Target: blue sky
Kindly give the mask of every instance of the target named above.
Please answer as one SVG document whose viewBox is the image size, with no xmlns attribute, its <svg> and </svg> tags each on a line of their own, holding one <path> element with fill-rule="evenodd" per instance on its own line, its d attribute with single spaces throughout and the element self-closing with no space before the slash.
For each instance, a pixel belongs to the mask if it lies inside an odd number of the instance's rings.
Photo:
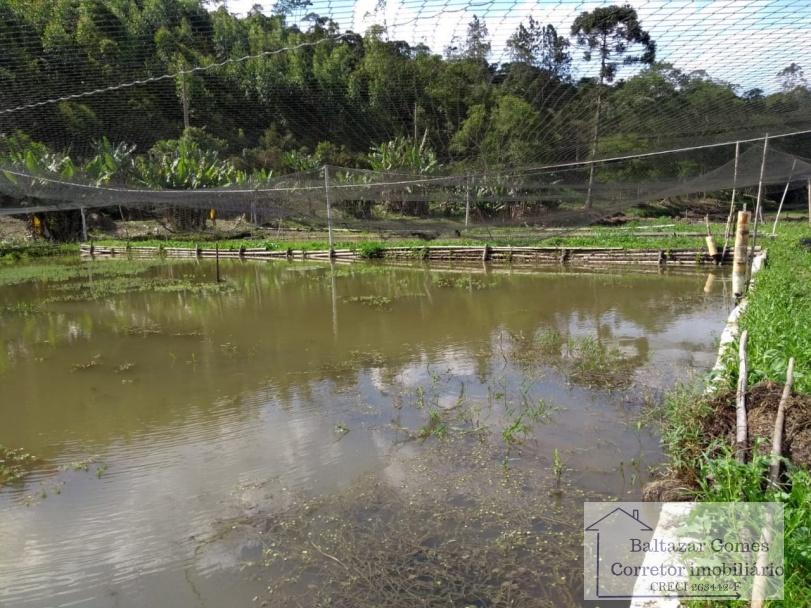
<svg viewBox="0 0 811 608">
<path fill-rule="evenodd" d="M 811 6 L 807 0 L 641 0 L 631 3 L 637 10 L 643 25 L 658 44 L 658 60 L 670 62 L 684 71 L 705 70 L 710 76 L 740 85 L 742 90 L 759 87 L 771 92 L 778 88 L 777 72 L 794 61 L 805 67 L 811 78 Z M 363 33 L 370 24 L 387 25 L 390 38 L 403 39 L 412 43 L 423 42 L 439 53 L 456 37 L 464 37 L 467 24 L 475 14 L 484 20 L 489 30 L 493 48 L 491 61 L 508 60 L 504 43 L 520 22 L 531 16 L 543 23 L 552 23 L 561 33 L 568 34 L 571 23 L 579 13 L 611 2 L 560 0 L 314 0 L 312 10 L 322 15 L 329 15 L 343 28 Z M 274 0 L 228 0 L 226 4 L 231 12 L 244 13 L 257 3 L 267 12 L 273 9 Z M 574 67 L 578 75 L 589 75 L 597 66 L 577 60 Z"/>
</svg>

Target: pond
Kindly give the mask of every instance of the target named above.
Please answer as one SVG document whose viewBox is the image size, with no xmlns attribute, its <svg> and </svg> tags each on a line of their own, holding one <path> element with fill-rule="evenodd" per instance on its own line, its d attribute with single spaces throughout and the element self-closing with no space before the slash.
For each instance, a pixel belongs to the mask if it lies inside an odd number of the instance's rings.
<svg viewBox="0 0 811 608">
<path fill-rule="evenodd" d="M 0 488 L 0 606 L 319 606 L 581 606 L 582 500 L 635 499 L 663 456 L 652 416 L 664 390 L 710 369 L 728 307 L 726 278 L 709 272 L 630 272 L 403 267 L 369 264 L 222 262 L 223 284 L 215 285 L 213 262 L 74 261 L 0 269 L 0 443 L 36 456 L 26 477 Z"/>
</svg>

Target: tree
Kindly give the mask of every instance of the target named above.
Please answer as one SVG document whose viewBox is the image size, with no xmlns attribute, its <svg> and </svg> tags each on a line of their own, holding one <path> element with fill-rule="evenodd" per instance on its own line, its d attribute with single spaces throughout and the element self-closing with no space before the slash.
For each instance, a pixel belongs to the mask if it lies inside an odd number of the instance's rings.
<svg viewBox="0 0 811 608">
<path fill-rule="evenodd" d="M 488 29 L 485 22 L 479 19 L 477 15 L 474 15 L 472 21 L 468 23 L 467 34 L 463 55 L 466 58 L 486 63 L 491 50 L 491 46 Z"/>
<path fill-rule="evenodd" d="M 524 63 L 538 68 L 561 80 L 568 77 L 570 71 L 571 57 L 568 52 L 569 41 L 563 37 L 558 35 L 556 29 L 551 24 L 544 26 L 530 16 L 526 27 L 522 22 L 507 42 L 507 46 L 510 50 L 510 55 L 513 61 Z"/>
<path fill-rule="evenodd" d="M 584 11 L 574 21 L 571 28 L 571 33 L 576 39 L 576 43 L 583 51 L 583 58 L 587 61 L 591 61 L 596 51 L 600 61 L 590 156 L 593 161 L 596 154 L 599 138 L 599 125 L 604 85 L 613 82 L 618 72 L 620 58 L 624 65 L 643 64 L 651 64 L 655 59 L 655 45 L 648 32 L 642 28 L 635 10 L 628 4 L 620 6 L 599 7 L 590 12 Z M 590 165 L 588 188 L 586 199 L 586 208 L 591 208 L 591 198 L 594 175 L 594 163 Z M 634 46 L 638 47 L 641 53 L 637 55 L 629 54 L 629 49 Z"/>
<path fill-rule="evenodd" d="M 808 85 L 806 78 L 804 76 L 804 71 L 802 67 L 793 61 L 791 64 L 777 73 L 777 77 L 780 79 L 781 87 L 784 92 L 789 92 L 799 88 L 806 88 Z"/>
</svg>

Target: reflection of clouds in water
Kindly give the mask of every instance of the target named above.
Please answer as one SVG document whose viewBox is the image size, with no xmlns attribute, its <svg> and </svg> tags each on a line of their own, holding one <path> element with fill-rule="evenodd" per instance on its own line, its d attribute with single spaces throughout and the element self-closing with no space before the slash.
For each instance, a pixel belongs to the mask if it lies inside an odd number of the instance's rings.
<svg viewBox="0 0 811 608">
<path fill-rule="evenodd" d="M 441 382 L 460 377 L 471 376 L 475 374 L 475 363 L 471 358 L 471 354 L 459 348 L 457 349 L 444 349 L 433 352 L 429 356 L 424 352 L 420 354 L 419 361 L 410 363 L 402 367 L 395 377 L 397 385 L 406 389 L 414 389 L 431 381 L 431 373 L 437 374 Z M 385 392 L 390 391 L 392 386 L 386 379 L 386 375 L 380 368 L 374 368 L 369 371 L 372 384 L 380 391 Z"/>
</svg>

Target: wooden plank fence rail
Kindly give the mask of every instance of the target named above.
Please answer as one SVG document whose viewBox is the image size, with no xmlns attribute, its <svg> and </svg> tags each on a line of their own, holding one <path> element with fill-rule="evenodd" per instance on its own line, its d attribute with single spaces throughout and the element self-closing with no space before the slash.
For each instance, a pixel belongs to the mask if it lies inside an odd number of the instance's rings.
<svg viewBox="0 0 811 608">
<path fill-rule="evenodd" d="M 713 256 L 703 249 L 624 249 L 620 247 L 471 246 L 453 245 L 430 245 L 419 247 L 383 247 L 378 254 L 384 259 L 399 260 L 451 261 L 521 265 L 544 264 L 570 264 L 576 266 L 630 264 L 653 265 L 703 265 L 726 264 L 731 263 L 731 256 Z M 271 250 L 244 247 L 237 249 L 219 249 L 220 258 L 239 259 L 342 260 L 359 260 L 363 257 L 359 250 L 346 249 L 322 250 Z M 83 256 L 126 256 L 139 257 L 162 256 L 177 258 L 212 258 L 217 256 L 216 248 L 192 247 L 143 247 L 139 246 L 117 247 L 82 244 L 80 249 Z"/>
</svg>

